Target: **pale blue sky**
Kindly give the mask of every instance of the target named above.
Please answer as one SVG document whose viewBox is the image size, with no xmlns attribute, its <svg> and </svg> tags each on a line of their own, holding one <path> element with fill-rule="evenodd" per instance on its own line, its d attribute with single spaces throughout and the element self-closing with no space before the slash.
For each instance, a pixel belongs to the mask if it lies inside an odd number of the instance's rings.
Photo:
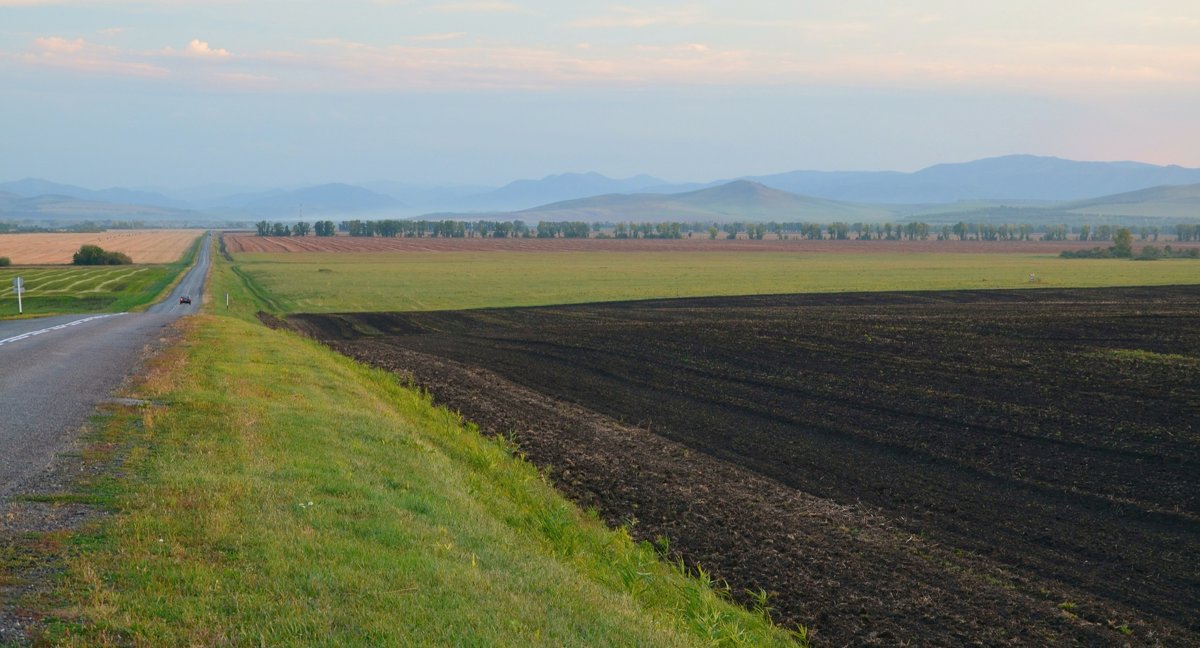
<svg viewBox="0 0 1200 648">
<path fill-rule="evenodd" d="M 595 170 L 615 177 L 647 172 L 676 182 L 803 169 L 916 169 L 930 164 L 1013 153 L 1200 166 L 1200 3 L 1174 0 L 1117 1 L 891 2 L 607 2 L 371 0 L 230 2 L 181 0 L 0 0 L 0 180 L 34 176 L 93 186 L 184 186 L 214 183 L 257 185 L 384 179 L 424 183 L 495 183 L 558 172 Z"/>
</svg>

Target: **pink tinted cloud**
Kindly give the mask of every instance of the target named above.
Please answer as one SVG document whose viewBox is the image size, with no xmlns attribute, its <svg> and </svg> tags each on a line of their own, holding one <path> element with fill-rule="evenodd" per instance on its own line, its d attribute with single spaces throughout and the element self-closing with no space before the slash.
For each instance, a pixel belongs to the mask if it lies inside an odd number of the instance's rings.
<svg viewBox="0 0 1200 648">
<path fill-rule="evenodd" d="M 35 38 L 29 51 L 16 58 L 28 65 L 51 67 L 93 75 L 97 74 L 146 78 L 166 77 L 169 73 L 167 69 L 144 61 L 131 60 L 123 55 L 117 48 L 90 43 L 83 39 L 69 39 L 53 36 Z"/>
<path fill-rule="evenodd" d="M 82 39 L 66 39 L 59 37 L 40 37 L 35 39 L 34 43 L 35 47 L 45 53 L 54 54 L 76 54 L 82 51 L 86 47 L 86 42 Z"/>
<path fill-rule="evenodd" d="M 188 43 L 186 51 L 191 55 L 203 57 L 212 57 L 221 58 L 230 56 L 230 53 L 225 49 L 221 48 L 213 49 L 208 42 L 202 41 L 198 39 L 194 39 Z"/>
</svg>

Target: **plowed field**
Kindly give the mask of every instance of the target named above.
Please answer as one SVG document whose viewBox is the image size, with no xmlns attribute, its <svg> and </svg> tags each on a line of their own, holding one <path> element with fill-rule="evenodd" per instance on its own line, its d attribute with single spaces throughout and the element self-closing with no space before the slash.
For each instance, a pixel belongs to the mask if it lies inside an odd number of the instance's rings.
<svg viewBox="0 0 1200 648">
<path fill-rule="evenodd" d="M 645 539 L 667 536 L 672 551 L 728 580 L 734 592 L 760 588 L 769 591 L 779 619 L 809 625 L 819 645 L 1102 645 L 1200 644 L 1200 325 L 1200 287 L 772 296 L 675 300 L 502 310 L 292 316 L 290 325 L 354 357 L 408 376 L 491 434 L 514 434 L 531 460 L 548 468 L 559 488 Z"/>
<path fill-rule="evenodd" d="M 0 256 L 9 257 L 14 264 L 71 264 L 73 254 L 84 244 L 97 245 L 108 251 L 122 252 L 130 256 L 135 264 L 158 264 L 178 261 L 202 232 L 198 230 L 113 230 L 99 233 L 52 233 L 0 234 Z"/>
</svg>

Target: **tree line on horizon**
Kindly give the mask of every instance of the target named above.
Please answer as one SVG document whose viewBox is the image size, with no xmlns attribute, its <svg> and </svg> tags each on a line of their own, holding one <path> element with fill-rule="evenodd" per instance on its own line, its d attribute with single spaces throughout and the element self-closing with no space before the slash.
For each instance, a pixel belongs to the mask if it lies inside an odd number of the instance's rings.
<svg viewBox="0 0 1200 648">
<path fill-rule="evenodd" d="M 629 222 L 540 221 L 534 226 L 521 221 L 413 220 L 354 220 L 342 221 L 322 220 L 311 224 L 303 221 L 291 225 L 281 222 L 259 221 L 256 225 L 257 236 L 296 237 L 314 236 L 329 237 L 341 233 L 352 237 L 455 238 L 681 239 L 696 237 L 761 240 L 770 234 L 779 239 L 832 240 L 930 240 L 1026 241 L 1036 239 L 1051 241 L 1111 241 L 1119 230 L 1125 229 L 1142 240 L 1158 241 L 1161 234 L 1174 234 L 1178 242 L 1200 241 L 1200 224 L 1176 224 L 1173 232 L 1165 232 L 1159 226 L 1123 227 L 1109 224 L 1072 226 L 1064 225 L 998 224 L 960 221 L 936 226 L 921 221 L 871 223 L 769 222 L 765 223 Z"/>
</svg>

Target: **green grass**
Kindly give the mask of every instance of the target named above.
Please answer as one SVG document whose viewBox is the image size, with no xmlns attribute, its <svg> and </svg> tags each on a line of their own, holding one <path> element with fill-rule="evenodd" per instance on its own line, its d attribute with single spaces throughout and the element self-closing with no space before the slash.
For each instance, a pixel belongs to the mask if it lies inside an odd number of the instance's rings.
<svg viewBox="0 0 1200 648">
<path fill-rule="evenodd" d="M 429 310 L 541 305 L 634 299 L 803 292 L 970 289 L 1189 284 L 1200 282 L 1200 264 L 1187 260 L 1168 260 L 1151 265 L 1120 259 L 1063 259 L 1049 255 L 1001 254 L 812 254 L 713 252 L 585 252 L 563 253 L 506 251 L 481 253 L 453 252 L 410 252 L 391 254 L 240 254 L 235 257 L 240 271 L 251 280 L 266 307 L 277 312 L 311 312 Z M 1037 274 L 1037 283 L 1029 284 L 1029 273 Z"/>
<path fill-rule="evenodd" d="M 44 315 L 62 313 L 79 313 L 123 311 L 150 300 L 157 295 L 162 284 L 175 276 L 170 266 L 141 266 L 43 267 L 7 268 L 0 270 L 0 317 L 17 316 L 17 302 L 12 285 L 13 277 L 22 276 L 27 287 L 23 298 L 24 314 L 29 315 Z"/>
<path fill-rule="evenodd" d="M 1098 353 L 1100 356 L 1135 363 L 1144 363 L 1154 365 L 1196 366 L 1200 361 L 1193 357 L 1177 354 L 1161 353 L 1139 349 L 1108 349 Z"/>
<path fill-rule="evenodd" d="M 181 275 L 194 261 L 198 243 L 193 245 L 177 263 L 162 265 L 77 266 L 32 266 L 0 268 L 0 319 L 17 317 L 18 305 L 12 282 L 17 275 L 23 278 L 25 286 L 22 305 L 25 316 L 39 316 L 68 313 L 120 312 L 133 310 L 156 301 Z"/>
<path fill-rule="evenodd" d="M 367 368 L 314 343 L 250 322 L 256 304 L 223 261 L 214 267 L 214 294 L 231 293 L 232 309 L 213 303 L 209 315 L 191 319 L 183 341 L 155 360 L 136 395 L 156 404 L 136 411 L 123 435 L 133 445 L 120 480 L 106 482 L 103 500 L 120 513 L 99 528 L 75 535 L 68 549 L 68 570 L 56 594 L 44 640 L 57 645 L 488 646 L 719 646 L 804 644 L 803 638 L 774 627 L 761 614 L 731 605 L 704 575 L 688 576 L 619 529 L 614 531 L 562 498 L 536 469 L 518 458 L 503 440 L 490 440 L 389 373 Z"/>
</svg>

